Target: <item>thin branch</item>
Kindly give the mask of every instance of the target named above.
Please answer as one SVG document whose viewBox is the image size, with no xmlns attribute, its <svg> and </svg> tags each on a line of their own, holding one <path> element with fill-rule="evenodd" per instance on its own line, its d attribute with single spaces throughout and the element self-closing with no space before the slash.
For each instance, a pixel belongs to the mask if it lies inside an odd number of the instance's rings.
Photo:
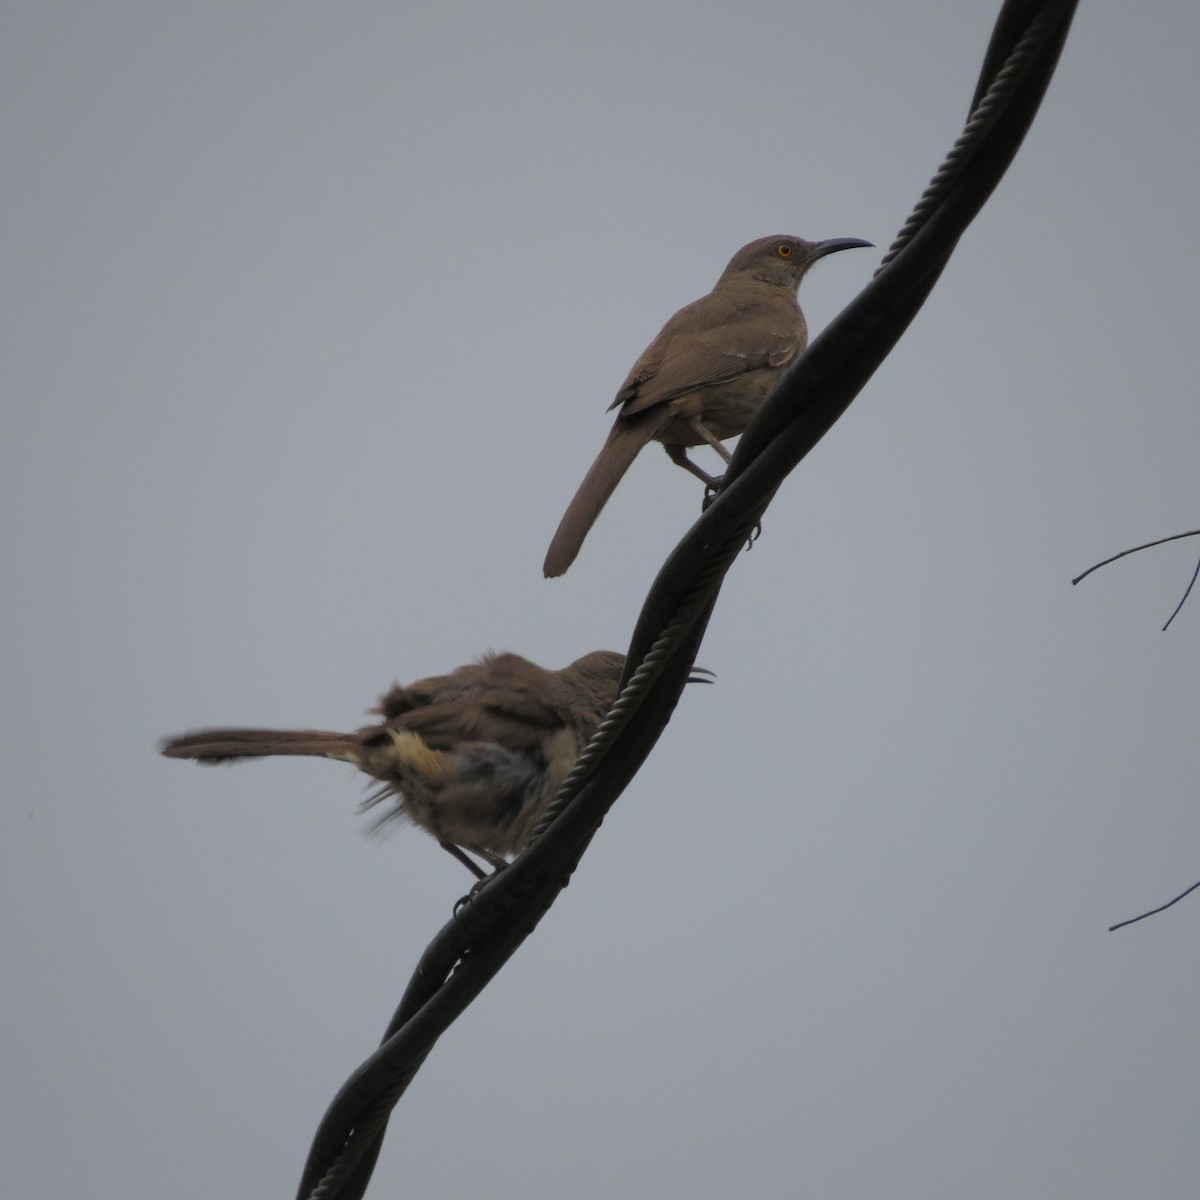
<svg viewBox="0 0 1200 1200">
<path fill-rule="evenodd" d="M 1185 591 L 1181 599 L 1175 609 L 1162 628 L 1162 631 L 1166 631 L 1187 600 L 1200 574 L 1200 558 L 1198 558 L 1196 567 Z"/>
<path fill-rule="evenodd" d="M 1154 909 L 1109 927 L 1108 931 L 1111 932 L 1137 922 L 1166 910 L 1200 887 L 1200 880 L 1168 902 Z"/>
<path fill-rule="evenodd" d="M 1072 580 L 1072 584 L 1076 585 L 1089 575 L 1100 568 L 1130 554 L 1180 539 L 1200 535 L 1200 529 L 1168 536 L 1127 549 L 1094 565 Z"/>
</svg>

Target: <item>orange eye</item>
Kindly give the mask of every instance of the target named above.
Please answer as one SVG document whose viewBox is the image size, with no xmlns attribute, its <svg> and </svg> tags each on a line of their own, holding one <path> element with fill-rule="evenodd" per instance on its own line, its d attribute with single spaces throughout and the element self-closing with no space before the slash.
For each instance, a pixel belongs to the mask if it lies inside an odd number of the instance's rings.
<svg viewBox="0 0 1200 1200">
<path fill-rule="evenodd" d="M 793 247 L 788 243 L 779 243 L 776 248 L 777 257 L 788 258 L 792 256 L 793 252 Z"/>
</svg>

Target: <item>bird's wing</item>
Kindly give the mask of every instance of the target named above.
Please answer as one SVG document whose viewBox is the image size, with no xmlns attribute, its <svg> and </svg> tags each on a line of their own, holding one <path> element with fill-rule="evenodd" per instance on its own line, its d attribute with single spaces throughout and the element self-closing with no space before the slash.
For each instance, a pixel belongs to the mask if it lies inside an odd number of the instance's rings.
<svg viewBox="0 0 1200 1200">
<path fill-rule="evenodd" d="M 446 676 L 433 678 L 391 691 L 382 704 L 390 728 L 405 728 L 417 733 L 434 749 L 450 750 L 465 742 L 490 742 L 513 750 L 532 751 L 542 744 L 547 734 L 565 723 L 556 705 L 555 675 L 516 655 L 494 655 Z"/>
<path fill-rule="evenodd" d="M 703 388 L 728 382 L 747 372 L 787 363 L 799 351 L 803 335 L 797 308 L 787 297 L 725 294 L 716 306 L 712 295 L 683 308 L 672 318 L 637 361 L 609 409 L 620 407 L 622 416 L 629 416 Z"/>
</svg>

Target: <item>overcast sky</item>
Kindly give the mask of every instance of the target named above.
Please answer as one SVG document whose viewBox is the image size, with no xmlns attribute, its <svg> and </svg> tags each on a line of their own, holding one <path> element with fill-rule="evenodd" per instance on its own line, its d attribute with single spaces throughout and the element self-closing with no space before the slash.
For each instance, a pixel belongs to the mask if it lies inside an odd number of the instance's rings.
<svg viewBox="0 0 1200 1200">
<path fill-rule="evenodd" d="M 211 771 L 157 757 L 157 738 L 214 722 L 354 728 L 383 688 L 507 648 L 556 667 L 593 648 L 624 649 L 653 574 L 698 512 L 700 488 L 653 447 L 634 465 L 564 580 L 543 581 L 539 565 L 558 518 L 609 429 L 605 408 L 635 358 L 673 310 L 705 292 L 741 243 L 774 232 L 889 242 L 960 128 L 999 2 L 812 3 L 69 3 L 10 4 L 0 45 L 5 130 L 4 729 L 0 909 L 3 1174 L 13 1197 L 288 1197 L 324 1107 L 380 1035 L 418 956 L 470 879 L 420 831 L 369 840 L 358 781 L 333 764 L 290 759 Z M 656 752 L 610 816 L 555 910 L 431 1056 L 394 1117 L 371 1196 L 1107 1200 L 1193 1198 L 1200 1173 L 1199 896 L 1129 930 L 1105 931 L 1200 879 L 1197 706 L 1200 595 L 1161 633 L 1200 552 L 1190 541 L 1128 557 L 1072 589 L 1070 578 L 1110 552 L 1199 525 L 1197 372 L 1200 8 L 1191 0 L 1084 3 L 1033 132 L 912 327 L 851 409 L 774 500 L 760 542 L 733 567 L 700 656 L 718 685 L 688 690 Z M 819 263 L 800 294 L 816 332 L 868 281 L 880 252 L 853 251 Z"/>
</svg>

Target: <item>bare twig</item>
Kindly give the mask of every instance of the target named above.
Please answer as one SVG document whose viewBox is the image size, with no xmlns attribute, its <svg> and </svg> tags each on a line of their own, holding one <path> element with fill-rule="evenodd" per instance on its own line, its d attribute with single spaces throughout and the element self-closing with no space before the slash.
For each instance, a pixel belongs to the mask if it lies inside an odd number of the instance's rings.
<svg viewBox="0 0 1200 1200">
<path fill-rule="evenodd" d="M 1172 541 L 1200 535 L 1200 529 L 1198 529 L 1165 537 L 1127 549 L 1094 565 L 1072 580 L 1074 586 L 1093 572 L 1127 555 Z M 1200 560 L 1198 560 L 1196 569 L 1180 601 L 1161 629 L 1166 631 L 1187 600 L 1200 574 Z"/>
<path fill-rule="evenodd" d="M 1158 539 L 1127 549 L 1102 561 L 1097 563 L 1072 580 L 1072 584 L 1076 585 L 1093 572 L 1127 555 L 1146 549 L 1184 538 L 1200 535 L 1200 529 L 1198 529 Z"/>
<path fill-rule="evenodd" d="M 1196 567 L 1185 591 L 1175 609 L 1162 628 L 1163 632 L 1166 630 L 1179 612 L 1188 598 L 1200 574 L 1200 559 L 1198 559 Z"/>
<path fill-rule="evenodd" d="M 1200 880 L 1168 902 L 1154 909 L 1109 927 L 1109 933 L 1132 924 L 1166 910 L 1200 887 Z"/>
</svg>

